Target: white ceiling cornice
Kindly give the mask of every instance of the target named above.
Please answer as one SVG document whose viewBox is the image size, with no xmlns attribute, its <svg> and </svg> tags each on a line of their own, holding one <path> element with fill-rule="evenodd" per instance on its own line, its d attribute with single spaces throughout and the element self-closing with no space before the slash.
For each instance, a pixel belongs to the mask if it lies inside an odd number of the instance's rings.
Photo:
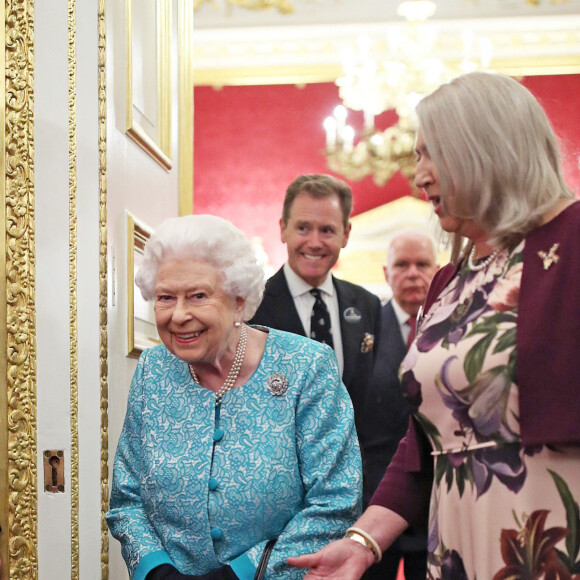
<svg viewBox="0 0 580 580">
<path fill-rule="evenodd" d="M 282 26 L 198 29 L 194 35 L 194 83 L 211 85 L 318 82 L 335 80 L 340 73 L 342 46 L 355 43 L 358 36 L 363 33 L 370 36 L 374 46 L 380 49 L 386 45 L 387 30 L 406 25 L 402 21 L 386 23 L 328 24 L 293 26 Z M 580 14 L 561 16 L 532 16 L 528 17 L 452 19 L 430 21 L 438 30 L 438 39 L 435 47 L 436 55 L 449 62 L 458 61 L 461 54 L 461 32 L 469 27 L 476 35 L 489 37 L 493 44 L 492 68 L 508 74 L 551 74 L 580 73 Z"/>
</svg>

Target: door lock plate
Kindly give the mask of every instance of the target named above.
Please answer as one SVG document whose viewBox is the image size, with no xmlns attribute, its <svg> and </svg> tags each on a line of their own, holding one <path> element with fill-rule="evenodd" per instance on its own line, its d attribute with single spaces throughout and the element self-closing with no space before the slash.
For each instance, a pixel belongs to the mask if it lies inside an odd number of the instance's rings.
<svg viewBox="0 0 580 580">
<path fill-rule="evenodd" d="M 62 493 L 65 491 L 64 468 L 64 450 L 46 450 L 43 452 L 44 462 L 44 488 L 46 492 L 53 493 Z"/>
</svg>

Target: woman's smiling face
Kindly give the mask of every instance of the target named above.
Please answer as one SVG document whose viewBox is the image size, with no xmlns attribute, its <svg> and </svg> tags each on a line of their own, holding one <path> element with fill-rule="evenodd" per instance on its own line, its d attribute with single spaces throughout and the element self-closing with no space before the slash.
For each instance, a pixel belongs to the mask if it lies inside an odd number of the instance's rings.
<svg viewBox="0 0 580 580">
<path fill-rule="evenodd" d="M 242 322 L 244 300 L 227 295 L 222 288 L 220 274 L 218 270 L 206 262 L 194 259 L 170 259 L 160 265 L 157 274 L 155 290 L 155 315 L 158 332 L 161 340 L 170 352 L 189 363 L 203 362 L 213 364 L 220 359 L 232 343 L 235 351 L 235 341 L 234 322 Z"/>
</svg>

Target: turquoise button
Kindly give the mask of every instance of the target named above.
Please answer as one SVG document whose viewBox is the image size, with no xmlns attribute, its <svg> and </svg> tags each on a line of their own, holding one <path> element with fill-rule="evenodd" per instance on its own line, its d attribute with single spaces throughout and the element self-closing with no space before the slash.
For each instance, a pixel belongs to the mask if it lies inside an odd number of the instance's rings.
<svg viewBox="0 0 580 580">
<path fill-rule="evenodd" d="M 209 479 L 208 486 L 210 491 L 214 491 L 218 486 L 217 478 L 216 480 L 213 476 Z"/>
<path fill-rule="evenodd" d="M 211 531 L 211 535 L 212 539 L 216 541 L 222 539 L 223 535 L 223 532 L 218 528 L 212 528 Z"/>
<path fill-rule="evenodd" d="M 224 434 L 224 430 L 220 428 L 217 428 L 214 432 L 213 438 L 216 442 L 221 440 L 223 438 Z"/>
</svg>

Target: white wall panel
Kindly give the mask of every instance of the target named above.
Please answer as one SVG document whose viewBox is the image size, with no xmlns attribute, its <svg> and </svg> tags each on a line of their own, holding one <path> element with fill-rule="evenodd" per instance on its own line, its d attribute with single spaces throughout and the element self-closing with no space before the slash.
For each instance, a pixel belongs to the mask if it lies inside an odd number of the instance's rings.
<svg viewBox="0 0 580 580">
<path fill-rule="evenodd" d="M 35 125 L 36 265 L 37 363 L 37 406 L 38 492 L 38 555 L 40 580 L 67 579 L 70 573 L 70 459 L 70 407 L 69 272 L 68 164 L 69 160 L 68 125 L 67 0 L 48 0 L 35 4 Z M 65 493 L 45 493 L 44 488 L 42 452 L 46 449 L 64 449 L 65 471 Z"/>
<path fill-rule="evenodd" d="M 35 137 L 37 373 L 38 517 L 39 580 L 65 580 L 73 577 L 88 580 L 101 579 L 101 422 L 99 274 L 100 223 L 99 186 L 98 18 L 99 0 L 75 1 L 76 103 L 74 130 L 76 134 L 76 158 L 69 155 L 69 81 L 68 44 L 69 2 L 65 0 L 42 0 L 34 5 L 35 47 L 34 79 Z M 115 448 L 124 415 L 128 388 L 137 361 L 127 357 L 126 210 L 153 227 L 178 213 L 177 120 L 177 81 L 173 64 L 172 97 L 173 167 L 168 172 L 125 134 L 125 1 L 106 0 L 107 173 L 108 301 L 109 465 L 112 470 Z M 49 494 L 43 490 L 42 453 L 46 449 L 64 449 L 66 466 L 65 493 Z M 71 512 L 75 516 L 74 502 L 71 498 L 71 443 L 76 426 L 78 430 L 78 536 L 79 568 L 76 573 L 70 565 L 75 559 L 75 538 L 71 538 Z M 77 342 L 71 346 L 69 255 L 70 225 L 76 225 L 76 317 L 74 321 Z M 109 579 L 119 580 L 128 578 L 118 543 L 110 538 Z M 76 168 L 76 221 L 69 221 L 69 162 Z M 71 424 L 71 359 L 78 379 L 78 425 Z M 173 59 L 177 58 L 177 2 L 173 2 Z M 112 296 L 113 285 L 117 288 L 115 301 Z M 74 356 L 78 356 L 78 367 L 74 367 Z"/>
</svg>

